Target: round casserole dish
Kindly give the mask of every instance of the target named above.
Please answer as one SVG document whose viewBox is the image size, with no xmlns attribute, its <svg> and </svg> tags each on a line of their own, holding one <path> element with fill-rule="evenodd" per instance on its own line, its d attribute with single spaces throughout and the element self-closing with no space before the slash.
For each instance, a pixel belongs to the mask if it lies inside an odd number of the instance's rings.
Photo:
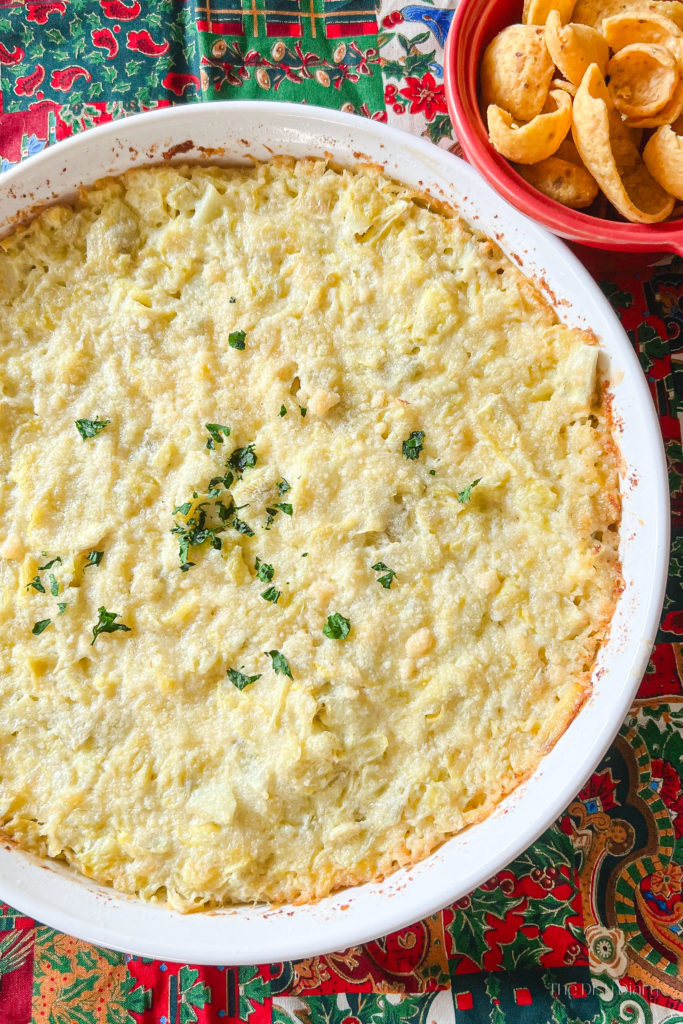
<svg viewBox="0 0 683 1024">
<path fill-rule="evenodd" d="M 387 174 L 456 207 L 467 221 L 492 237 L 539 286 L 567 324 L 592 330 L 599 339 L 605 372 L 612 385 L 616 438 L 623 458 L 621 558 L 625 585 L 615 613 L 609 639 L 600 652 L 593 674 L 591 694 L 564 734 L 529 779 L 504 800 L 489 818 L 454 837 L 419 865 L 398 871 L 387 879 L 344 890 L 312 905 L 229 907 L 223 911 L 181 915 L 89 882 L 56 862 L 41 861 L 6 842 L 0 843 L 0 896 L 26 913 L 84 940 L 143 955 L 178 961 L 243 964 L 300 958 L 357 944 L 426 916 L 474 889 L 534 841 L 575 795 L 607 749 L 624 718 L 645 669 L 658 623 L 666 578 L 668 551 L 668 484 L 662 442 L 652 402 L 636 356 L 613 311 L 593 280 L 560 241 L 506 204 L 468 165 L 430 144 L 353 115 L 288 104 L 236 102 L 167 109 L 107 125 L 60 144 L 4 175 L 0 182 L 0 233 L 48 202 L 71 199 L 79 186 L 132 167 L 167 161 L 245 164 L 278 155 L 331 157 L 338 165 L 381 164 Z"/>
</svg>

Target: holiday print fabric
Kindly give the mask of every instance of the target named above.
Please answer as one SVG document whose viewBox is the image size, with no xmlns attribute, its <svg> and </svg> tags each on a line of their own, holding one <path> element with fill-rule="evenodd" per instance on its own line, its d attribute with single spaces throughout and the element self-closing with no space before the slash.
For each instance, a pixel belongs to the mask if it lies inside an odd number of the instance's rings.
<svg viewBox="0 0 683 1024">
<path fill-rule="evenodd" d="M 166 963 L 111 952 L 61 934 L 0 903 L 0 1024 L 207 1024 L 219 1021 L 259 1024 L 592 1024 L 683 1024 L 683 462 L 680 401 L 683 390 L 683 261 L 679 257 L 623 259 L 582 249 L 579 254 L 595 275 L 631 338 L 655 400 L 667 452 L 672 504 L 672 545 L 669 581 L 658 639 L 635 703 L 605 759 L 559 820 L 525 853 L 474 892 L 426 920 L 362 946 L 297 962 L 219 967 Z M 0 0 L 0 169 L 5 170 L 60 139 L 106 121 L 168 104 L 238 98 L 287 100 L 337 108 L 393 124 L 458 152 L 443 97 L 443 48 L 454 10 L 443 1 L 409 4 L 369 0 L 33 0 Z"/>
</svg>

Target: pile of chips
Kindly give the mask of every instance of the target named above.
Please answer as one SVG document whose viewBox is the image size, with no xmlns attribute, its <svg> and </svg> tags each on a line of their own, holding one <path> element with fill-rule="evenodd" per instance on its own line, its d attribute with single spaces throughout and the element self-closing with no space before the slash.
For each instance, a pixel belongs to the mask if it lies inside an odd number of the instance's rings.
<svg viewBox="0 0 683 1024">
<path fill-rule="evenodd" d="M 655 223 L 683 213 L 675 200 L 683 200 L 683 3 L 678 0 L 524 0 L 523 23 L 507 26 L 491 41 L 483 56 L 480 71 L 481 96 L 491 143 L 535 189 L 570 208 L 581 209 L 593 205 L 599 190 L 622 216 L 635 223 Z"/>
</svg>

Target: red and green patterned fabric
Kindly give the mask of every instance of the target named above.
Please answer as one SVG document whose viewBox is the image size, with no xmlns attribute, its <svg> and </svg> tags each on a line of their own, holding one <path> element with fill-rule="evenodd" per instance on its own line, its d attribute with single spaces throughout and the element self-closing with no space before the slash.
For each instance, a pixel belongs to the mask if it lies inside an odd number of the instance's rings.
<svg viewBox="0 0 683 1024">
<path fill-rule="evenodd" d="M 231 1024 L 432 1024 L 683 1024 L 683 453 L 680 446 L 683 381 L 683 259 L 668 257 L 618 257 L 579 250 L 629 332 L 654 396 L 667 449 L 673 513 L 673 537 L 669 582 L 658 640 L 634 705 L 608 755 L 559 820 L 523 855 L 470 895 L 424 921 L 360 947 L 297 962 L 217 967 L 157 962 L 95 948 L 23 916 L 20 910 L 0 904 L 0 1024 Z M 445 1 L 411 3 L 365 0 L 105 0 L 0 0 L 0 162 L 2 171 L 70 134 L 131 113 L 173 103 L 232 98 L 282 99 L 340 108 L 398 125 L 457 152 L 446 110 L 443 83 L 443 44 L 453 16 Z"/>
</svg>

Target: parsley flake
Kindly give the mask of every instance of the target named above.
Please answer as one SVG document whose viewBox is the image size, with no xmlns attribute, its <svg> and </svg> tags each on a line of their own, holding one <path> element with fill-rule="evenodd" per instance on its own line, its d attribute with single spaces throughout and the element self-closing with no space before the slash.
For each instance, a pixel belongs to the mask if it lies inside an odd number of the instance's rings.
<svg viewBox="0 0 683 1024">
<path fill-rule="evenodd" d="M 214 550 L 222 550 L 222 541 L 218 534 L 224 530 L 224 526 L 207 527 L 206 502 L 202 502 L 196 505 L 193 515 L 183 524 L 176 522 L 170 533 L 178 535 L 180 565 L 181 571 L 186 572 L 196 563 L 189 561 L 189 551 L 191 547 L 202 545 L 208 541 Z M 219 514 L 224 510 L 226 514 L 225 518 L 232 514 L 233 509 L 225 510 L 221 502 L 217 502 Z M 192 503 L 187 502 L 176 510 L 186 515 L 185 508 Z"/>
<path fill-rule="evenodd" d="M 281 496 L 290 490 L 291 490 L 291 486 L 283 477 L 277 485 L 278 492 Z"/>
<path fill-rule="evenodd" d="M 229 668 L 227 674 L 230 680 L 237 689 L 241 691 L 245 689 L 247 686 L 261 678 L 261 674 L 256 674 L 252 676 L 248 676 L 237 670 Z"/>
<path fill-rule="evenodd" d="M 482 478 L 477 478 L 461 491 L 457 495 L 457 501 L 461 504 L 467 504 L 471 497 L 471 491 L 478 485 Z"/>
<path fill-rule="evenodd" d="M 282 674 L 287 676 L 291 679 L 293 678 L 287 658 L 277 650 L 272 650 L 264 653 L 272 659 L 272 666 L 276 674 Z"/>
<path fill-rule="evenodd" d="M 246 468 L 253 468 L 257 462 L 257 456 L 254 452 L 254 443 L 251 443 L 246 446 L 235 449 L 228 459 L 226 464 L 237 473 L 240 477 Z"/>
<path fill-rule="evenodd" d="M 179 513 L 183 515 L 183 516 L 187 516 L 192 506 L 192 501 L 187 501 L 172 510 L 174 515 Z"/>
<path fill-rule="evenodd" d="M 392 581 L 396 575 L 395 571 L 391 569 L 384 563 L 380 561 L 372 566 L 373 571 L 382 572 L 386 574 L 378 578 L 376 582 L 379 582 L 384 589 L 390 589 Z"/>
<path fill-rule="evenodd" d="M 339 613 L 334 613 L 328 617 L 327 621 L 322 631 L 325 636 L 331 639 L 346 639 L 351 631 L 350 621 Z"/>
<path fill-rule="evenodd" d="M 409 460 L 416 460 L 418 459 L 423 447 L 422 443 L 426 434 L 422 431 L 413 431 L 406 440 L 403 441 L 402 448 L 402 453 L 405 458 Z"/>
<path fill-rule="evenodd" d="M 282 404 L 280 408 L 279 415 L 281 417 L 283 417 L 287 415 L 287 410 L 284 404 Z"/>
<path fill-rule="evenodd" d="M 216 444 L 222 444 L 224 439 L 230 435 L 230 427 L 214 423 L 205 423 L 205 427 L 209 433 L 210 437 L 206 440 L 206 448 L 210 450 L 214 450 Z"/>
<path fill-rule="evenodd" d="M 240 533 L 248 537 L 252 537 L 255 535 L 253 530 L 247 523 L 235 516 L 234 516 L 231 524 L 234 529 Z"/>
<path fill-rule="evenodd" d="M 61 615 L 64 613 L 67 607 L 67 603 L 63 602 L 59 602 L 57 606 L 58 606 L 59 612 L 58 614 Z"/>
<path fill-rule="evenodd" d="M 305 417 L 307 413 L 307 408 L 299 406 L 299 410 L 300 408 L 300 413 L 302 418 L 306 418 Z"/>
<path fill-rule="evenodd" d="M 265 600 L 272 603 L 276 604 L 281 594 L 277 589 L 271 586 L 264 592 L 260 596 Z"/>
<path fill-rule="evenodd" d="M 230 304 L 234 304 L 236 301 L 236 297 L 232 296 L 229 298 L 229 302 Z"/>
<path fill-rule="evenodd" d="M 26 586 L 26 590 L 32 588 L 39 592 L 44 594 L 46 592 L 44 587 L 37 574 L 30 583 Z"/>
<path fill-rule="evenodd" d="M 230 332 L 228 339 L 229 346 L 238 350 L 245 350 L 245 343 L 246 335 L 244 331 L 238 330 L 239 331 Z"/>
<path fill-rule="evenodd" d="M 62 559 L 58 556 L 53 559 L 49 561 L 44 565 L 38 567 L 38 571 L 42 571 L 50 569 L 57 564 L 62 564 Z M 44 551 L 42 554 L 45 555 Z"/>
<path fill-rule="evenodd" d="M 436 471 L 433 469 L 431 470 L 429 470 L 429 475 L 434 476 L 436 475 Z"/>
<path fill-rule="evenodd" d="M 36 621 L 32 629 L 32 634 L 39 635 L 43 632 L 48 628 L 52 621 L 50 618 L 44 620 Z"/>
<path fill-rule="evenodd" d="M 263 582 L 271 582 L 274 576 L 274 567 L 270 564 L 261 562 L 257 556 L 255 563 L 255 568 L 259 579 Z"/>
<path fill-rule="evenodd" d="M 118 613 L 108 612 L 102 605 L 98 610 L 99 617 L 97 623 L 93 628 L 93 639 L 90 646 L 93 646 L 98 636 L 103 633 L 112 633 L 119 630 L 128 632 L 131 631 L 130 627 L 122 623 L 116 623 L 115 619 L 120 617 Z"/>
<path fill-rule="evenodd" d="M 48 578 L 50 583 L 50 592 L 52 596 L 58 596 L 59 592 L 59 585 L 54 575 L 55 574 L 50 573 Z"/>
<path fill-rule="evenodd" d="M 98 566 L 101 562 L 103 558 L 104 552 L 100 551 L 93 550 L 88 553 L 86 563 L 83 568 L 83 572 L 88 566 Z"/>
<path fill-rule="evenodd" d="M 293 509 L 291 504 L 285 503 L 275 503 L 274 508 L 281 510 L 285 514 L 291 517 L 293 513 Z"/>
<path fill-rule="evenodd" d="M 223 476 L 217 476 L 212 478 L 209 482 L 209 488 L 208 493 L 210 497 L 215 497 L 220 493 L 220 484 L 228 491 L 234 482 L 234 476 L 232 472 L 228 472 Z"/>
<path fill-rule="evenodd" d="M 111 420 L 101 420 L 96 418 L 95 420 L 79 419 L 74 422 L 79 432 L 81 437 L 84 441 L 90 438 L 97 436 L 106 426 L 110 424 Z"/>
</svg>

